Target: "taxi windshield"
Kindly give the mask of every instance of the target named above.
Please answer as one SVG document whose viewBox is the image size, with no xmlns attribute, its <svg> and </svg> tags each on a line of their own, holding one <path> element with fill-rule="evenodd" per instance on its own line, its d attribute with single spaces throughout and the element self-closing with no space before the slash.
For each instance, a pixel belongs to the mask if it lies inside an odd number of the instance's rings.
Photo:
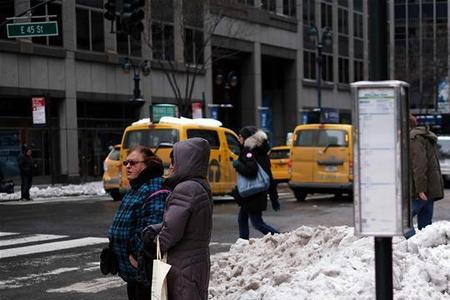
<svg viewBox="0 0 450 300">
<path fill-rule="evenodd" d="M 145 129 L 143 130 L 136 130 L 128 131 L 125 136 L 123 148 L 128 149 L 135 145 L 141 145 L 152 148 L 155 148 L 162 143 L 166 143 L 173 144 L 179 141 L 179 134 L 178 129 Z"/>
</svg>

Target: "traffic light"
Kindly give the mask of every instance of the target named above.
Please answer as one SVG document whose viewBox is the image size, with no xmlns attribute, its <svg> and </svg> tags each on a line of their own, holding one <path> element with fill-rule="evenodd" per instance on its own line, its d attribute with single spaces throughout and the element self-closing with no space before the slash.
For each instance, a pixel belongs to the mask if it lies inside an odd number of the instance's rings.
<svg viewBox="0 0 450 300">
<path fill-rule="evenodd" d="M 145 0 L 123 0 L 123 7 L 122 12 L 120 16 L 120 20 L 121 26 L 124 32 L 130 34 L 134 32 L 141 32 L 144 30 L 144 26 L 142 22 L 145 16 L 144 10 L 142 8 L 145 4 Z"/>
<path fill-rule="evenodd" d="M 104 7 L 106 10 L 106 12 L 104 14 L 105 19 L 112 21 L 114 21 L 116 16 L 116 0 L 109 0 L 105 3 Z"/>
</svg>

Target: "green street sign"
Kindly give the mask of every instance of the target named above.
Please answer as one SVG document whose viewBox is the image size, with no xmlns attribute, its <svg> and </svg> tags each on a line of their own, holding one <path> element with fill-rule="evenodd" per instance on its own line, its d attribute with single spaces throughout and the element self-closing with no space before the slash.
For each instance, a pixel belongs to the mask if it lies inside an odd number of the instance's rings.
<svg viewBox="0 0 450 300">
<path fill-rule="evenodd" d="M 58 26 L 56 21 L 50 21 L 48 22 L 43 22 L 21 23 L 17 23 L 7 24 L 7 34 L 8 38 L 36 37 L 43 36 L 58 36 Z"/>
</svg>

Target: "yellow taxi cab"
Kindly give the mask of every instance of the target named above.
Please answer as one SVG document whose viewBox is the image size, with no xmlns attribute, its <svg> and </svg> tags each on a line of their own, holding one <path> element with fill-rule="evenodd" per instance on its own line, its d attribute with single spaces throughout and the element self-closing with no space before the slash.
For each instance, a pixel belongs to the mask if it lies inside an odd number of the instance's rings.
<svg viewBox="0 0 450 300">
<path fill-rule="evenodd" d="M 208 176 L 213 195 L 225 195 L 230 193 L 235 186 L 237 177 L 235 170 L 232 166 L 232 162 L 237 159 L 241 149 L 238 137 L 232 130 L 222 127 L 220 121 L 209 119 L 195 119 L 168 117 L 162 117 L 158 123 L 153 123 L 148 119 L 144 119 L 134 123 L 125 129 L 122 139 L 120 157 L 121 161 L 125 160 L 129 149 L 135 145 L 141 145 L 149 147 L 160 157 L 167 171 L 170 163 L 170 153 L 172 149 L 166 146 L 186 139 L 196 137 L 203 138 L 209 142 L 211 149 Z M 126 171 L 123 167 L 120 185 L 120 190 L 123 194 L 129 187 L 129 183 L 126 176 Z"/>
<path fill-rule="evenodd" d="M 120 158 L 120 153 L 121 145 L 116 145 L 112 147 L 111 146 L 111 150 L 108 155 L 105 159 L 103 165 L 104 172 L 103 175 L 103 182 L 104 190 L 115 200 L 121 200 L 121 195 L 119 191 L 120 184 L 122 173 L 122 164 Z"/>
<path fill-rule="evenodd" d="M 288 182 L 290 178 L 290 174 L 289 170 L 291 165 L 290 154 L 291 146 L 280 146 L 272 147 L 269 155 L 271 163 L 271 169 L 274 181 L 278 183 L 284 182 Z"/>
<path fill-rule="evenodd" d="M 297 201 L 304 201 L 308 193 L 332 193 L 339 195 L 346 193 L 351 195 L 353 186 L 352 134 L 352 126 L 345 124 L 310 124 L 306 125 L 300 125 L 295 128 L 293 139 L 293 145 L 291 149 L 291 177 L 289 184 L 295 195 Z"/>
</svg>

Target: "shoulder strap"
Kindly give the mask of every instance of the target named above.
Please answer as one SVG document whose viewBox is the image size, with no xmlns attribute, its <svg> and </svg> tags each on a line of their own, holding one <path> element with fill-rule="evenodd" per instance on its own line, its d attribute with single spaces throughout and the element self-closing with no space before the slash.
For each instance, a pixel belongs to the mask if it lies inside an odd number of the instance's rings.
<svg viewBox="0 0 450 300">
<path fill-rule="evenodd" d="M 165 189 L 161 189 L 159 190 L 158 190 L 154 192 L 144 200 L 143 205 L 144 206 L 148 204 L 155 196 L 162 194 L 169 194 L 172 192 L 169 190 Z"/>
</svg>

